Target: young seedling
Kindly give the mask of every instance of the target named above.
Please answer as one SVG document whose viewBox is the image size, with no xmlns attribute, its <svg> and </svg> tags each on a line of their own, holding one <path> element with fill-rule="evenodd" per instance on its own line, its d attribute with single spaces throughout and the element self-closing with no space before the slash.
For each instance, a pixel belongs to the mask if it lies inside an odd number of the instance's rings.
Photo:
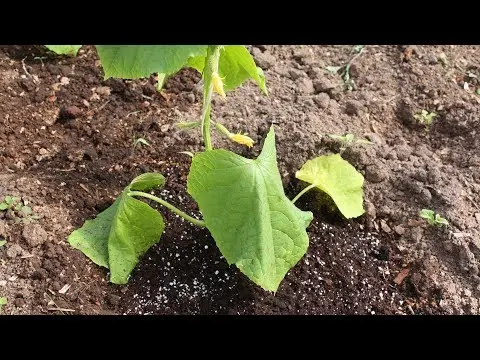
<svg viewBox="0 0 480 360">
<path fill-rule="evenodd" d="M 6 297 L 0 297 L 0 311 L 3 311 L 3 306 L 5 306 L 8 302 Z"/>
<path fill-rule="evenodd" d="M 437 213 L 436 215 L 433 210 L 427 209 L 422 209 L 420 212 L 420 217 L 426 219 L 429 224 L 435 226 L 448 226 L 449 222 L 444 218 Z"/>
<path fill-rule="evenodd" d="M 6 243 L 6 241 L 4 240 L 0 240 L 0 248 L 3 247 Z"/>
<path fill-rule="evenodd" d="M 15 223 L 29 223 L 35 220 L 41 219 L 40 217 L 34 214 L 31 207 L 27 206 L 23 200 L 19 197 L 6 195 L 1 203 L 0 201 L 0 211 L 5 211 L 10 217 L 14 219 Z"/>
<path fill-rule="evenodd" d="M 268 291 L 276 292 L 285 275 L 306 253 L 309 241 L 306 229 L 313 218 L 311 211 L 302 211 L 293 204 L 305 190 L 292 201 L 285 196 L 276 158 L 275 132 L 272 126 L 256 159 L 246 158 L 225 149 L 214 149 L 211 139 L 211 126 L 232 141 L 252 148 L 254 140 L 244 133 L 232 133 L 224 126 L 211 118 L 211 105 L 214 94 L 226 99 L 226 93 L 241 85 L 245 80 L 253 79 L 266 95 L 264 71 L 257 67 L 246 47 L 233 45 L 223 46 L 216 45 L 106 46 L 96 46 L 107 78 L 116 77 L 135 79 L 148 77 L 153 73 L 171 75 L 187 65 L 202 73 L 203 95 L 201 115 L 198 121 L 179 124 L 181 128 L 200 129 L 206 151 L 194 154 L 182 152 L 193 158 L 187 180 L 187 191 L 197 203 L 203 220 L 189 215 L 168 202 L 156 196 L 153 191 L 161 188 L 166 184 L 163 175 L 156 173 L 144 173 L 127 185 L 112 205 L 92 220 L 87 220 L 82 227 L 71 233 L 68 240 L 71 245 L 80 250 L 94 262 L 110 270 L 110 282 L 117 284 L 126 284 L 140 257 L 151 247 L 159 242 L 165 226 L 161 213 L 140 199 L 148 199 L 164 207 L 194 225 L 207 228 L 227 262 L 236 265 L 238 269 L 256 284 Z M 312 160 L 314 166 L 300 171 L 302 178 L 330 194 L 347 218 L 362 215 L 362 192 L 363 176 L 337 154 L 333 157 L 320 157 Z"/>
<path fill-rule="evenodd" d="M 147 146 L 151 146 L 149 142 L 143 138 L 138 138 L 136 139 L 135 139 L 133 144 L 132 155 L 135 151 L 136 147 L 140 144 Z"/>
<path fill-rule="evenodd" d="M 341 154 L 348 148 L 357 144 L 363 144 L 370 145 L 374 143 L 370 141 L 365 139 L 359 139 L 357 138 L 352 134 L 349 133 L 342 136 L 333 134 L 328 134 L 329 137 L 339 142 L 340 144 L 340 154 Z"/>
<path fill-rule="evenodd" d="M 427 126 L 427 128 L 429 128 L 433 121 L 433 120 L 437 115 L 437 114 L 433 112 L 429 112 L 426 110 L 420 110 L 422 111 L 414 115 L 414 118 L 422 124 Z"/>
<path fill-rule="evenodd" d="M 355 59 L 357 59 L 363 52 L 366 46 L 362 45 L 357 45 L 352 48 L 351 53 L 355 55 L 345 64 L 338 66 L 327 66 L 326 68 L 329 72 L 333 74 L 338 73 L 342 78 L 344 82 L 346 90 L 352 90 L 357 88 L 354 81 L 350 75 L 350 68 Z"/>
</svg>

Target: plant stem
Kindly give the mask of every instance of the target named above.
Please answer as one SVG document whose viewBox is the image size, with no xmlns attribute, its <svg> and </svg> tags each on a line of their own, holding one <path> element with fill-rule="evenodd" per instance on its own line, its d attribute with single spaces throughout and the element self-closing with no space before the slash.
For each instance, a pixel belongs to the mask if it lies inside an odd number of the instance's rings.
<svg viewBox="0 0 480 360">
<path fill-rule="evenodd" d="M 206 226 L 204 221 L 196 219 L 188 215 L 174 206 L 164 200 L 159 198 L 155 196 L 144 192 L 136 191 L 131 191 L 128 193 L 132 196 L 139 196 L 147 198 L 156 202 L 166 207 L 170 210 L 183 218 L 188 221 L 196 225 L 201 227 L 205 227 Z"/>
<path fill-rule="evenodd" d="M 209 45 L 207 49 L 207 53 L 204 71 L 204 94 L 203 99 L 202 118 L 201 123 L 202 131 L 205 147 L 208 150 L 212 150 L 212 146 L 210 134 L 210 123 L 211 103 L 213 92 L 213 88 L 212 75 L 214 72 L 218 72 L 218 68 L 220 53 L 220 46 L 216 45 Z"/>
<path fill-rule="evenodd" d="M 316 185 L 317 184 L 312 184 L 310 185 L 305 188 L 298 194 L 297 195 L 292 201 L 292 203 L 294 203 L 304 194 L 308 191 L 315 187 Z"/>
</svg>

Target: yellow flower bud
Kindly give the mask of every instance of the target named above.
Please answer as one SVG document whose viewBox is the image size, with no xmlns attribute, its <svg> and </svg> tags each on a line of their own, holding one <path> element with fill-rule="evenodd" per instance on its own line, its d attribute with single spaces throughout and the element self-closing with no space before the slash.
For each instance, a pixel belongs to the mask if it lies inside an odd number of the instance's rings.
<svg viewBox="0 0 480 360">
<path fill-rule="evenodd" d="M 219 76 L 217 72 L 214 72 L 212 75 L 212 80 L 214 89 L 221 97 L 225 98 L 226 96 L 225 92 L 224 91 L 224 87 L 222 78 Z"/>
<path fill-rule="evenodd" d="M 239 133 L 237 134 L 232 134 L 230 135 L 230 139 L 240 144 L 245 145 L 250 148 L 253 146 L 254 140 L 247 136 Z"/>
</svg>

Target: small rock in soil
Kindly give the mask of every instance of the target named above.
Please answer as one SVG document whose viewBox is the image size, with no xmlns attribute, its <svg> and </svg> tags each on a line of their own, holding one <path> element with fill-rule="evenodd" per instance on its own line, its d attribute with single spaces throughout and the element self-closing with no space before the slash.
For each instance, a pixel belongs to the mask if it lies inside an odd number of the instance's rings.
<svg viewBox="0 0 480 360">
<path fill-rule="evenodd" d="M 33 272 L 33 273 L 31 276 L 33 280 L 42 280 L 47 278 L 48 277 L 48 273 L 46 269 L 41 268 L 37 270 Z"/>
<path fill-rule="evenodd" d="M 295 81 L 296 80 L 304 76 L 305 75 L 303 71 L 295 69 L 290 69 L 288 72 L 291 79 Z"/>
<path fill-rule="evenodd" d="M 147 96 L 152 96 L 156 93 L 156 89 L 154 85 L 149 82 L 147 82 L 142 88 L 143 94 Z"/>
<path fill-rule="evenodd" d="M 116 306 L 120 303 L 121 297 L 117 295 L 111 294 L 110 293 L 107 297 L 107 300 L 109 304 L 113 306 Z"/>
<path fill-rule="evenodd" d="M 347 101 L 345 110 L 348 115 L 358 115 L 361 111 L 363 108 L 363 104 L 360 102 L 356 100 L 351 100 Z"/>
<path fill-rule="evenodd" d="M 276 62 L 276 58 L 270 54 L 266 52 L 262 53 L 260 49 L 256 48 L 253 48 L 252 52 L 255 59 L 256 63 L 261 69 L 266 70 L 267 70 L 274 66 Z"/>
<path fill-rule="evenodd" d="M 93 161 L 98 159 L 98 155 L 95 149 L 96 148 L 90 147 L 88 148 L 87 148 L 83 151 L 84 153 L 83 158 L 87 159 L 88 160 Z"/>
<path fill-rule="evenodd" d="M 59 119 L 62 120 L 70 120 L 74 119 L 78 117 L 82 114 L 82 110 L 76 106 L 69 106 L 67 107 L 62 107 L 60 110 Z"/>
<path fill-rule="evenodd" d="M 7 257 L 12 259 L 16 257 L 21 254 L 23 250 L 20 245 L 16 244 L 11 244 L 13 245 L 8 246 L 6 253 Z"/>
<path fill-rule="evenodd" d="M 20 79 L 19 82 L 20 86 L 25 90 L 29 92 L 35 90 L 35 84 L 31 81 L 27 79 Z"/>
<path fill-rule="evenodd" d="M 401 236 L 402 234 L 403 236 L 406 232 L 406 229 L 402 226 L 400 225 L 398 225 L 394 227 L 394 229 L 395 233 L 396 233 Z"/>
<path fill-rule="evenodd" d="M 365 136 L 366 139 L 376 144 L 381 144 L 383 143 L 382 139 L 379 134 L 373 133 L 366 133 Z"/>
<path fill-rule="evenodd" d="M 377 165 L 371 165 L 367 167 L 366 172 L 366 179 L 370 182 L 374 183 L 378 183 L 387 180 L 389 175 L 387 170 Z"/>
<path fill-rule="evenodd" d="M 315 90 L 317 93 L 330 91 L 336 87 L 336 84 L 334 83 L 329 79 L 325 77 L 324 78 L 314 81 L 314 86 Z"/>
<path fill-rule="evenodd" d="M 298 92 L 304 94 L 309 95 L 314 93 L 315 91 L 312 80 L 308 78 L 304 77 L 297 79 L 296 84 Z"/>
<path fill-rule="evenodd" d="M 376 209 L 372 202 L 368 201 L 370 200 L 365 200 L 365 210 L 367 214 L 371 219 L 375 219 L 377 215 L 376 213 Z"/>
<path fill-rule="evenodd" d="M 314 101 L 317 105 L 319 108 L 324 109 L 328 108 L 329 102 L 330 102 L 330 98 L 327 93 L 319 93 L 314 97 Z"/>
<path fill-rule="evenodd" d="M 21 307 L 25 305 L 25 300 L 22 298 L 19 297 L 14 300 L 14 305 L 17 307 Z"/>
<path fill-rule="evenodd" d="M 431 192 L 426 188 L 424 188 L 420 194 L 420 196 L 419 200 L 421 204 L 427 205 L 431 203 L 432 197 Z"/>
<path fill-rule="evenodd" d="M 398 145 L 394 147 L 398 160 L 403 161 L 408 160 L 412 152 L 412 148 L 407 145 Z"/>
<path fill-rule="evenodd" d="M 6 226 L 5 222 L 2 220 L 0 220 L 0 236 L 5 236 L 7 235 Z M 2 213 L 3 215 L 3 212 Z"/>
<path fill-rule="evenodd" d="M 196 97 L 195 99 L 195 94 L 193 93 L 188 93 L 186 97 L 186 98 L 188 102 L 193 104 L 194 102 L 195 104 Z"/>
<path fill-rule="evenodd" d="M 301 48 L 299 49 L 294 51 L 293 56 L 294 59 L 300 64 L 304 65 L 312 63 L 313 58 L 311 53 L 308 48 Z"/>
<path fill-rule="evenodd" d="M 99 95 L 102 96 L 106 97 L 110 95 L 111 91 L 111 88 L 107 86 L 101 86 L 97 87 L 95 92 Z"/>
<path fill-rule="evenodd" d="M 413 227 L 411 230 L 411 238 L 414 242 L 419 243 L 423 236 L 423 229 L 420 227 Z"/>
<path fill-rule="evenodd" d="M 46 242 L 47 240 L 48 235 L 41 225 L 37 224 L 28 224 L 23 227 L 22 235 L 24 239 L 31 247 L 35 247 L 42 244 Z"/>
<path fill-rule="evenodd" d="M 389 233 L 391 232 L 391 228 L 388 225 L 386 221 L 382 219 L 380 222 L 381 228 L 384 232 Z"/>
<path fill-rule="evenodd" d="M 123 80 L 110 78 L 104 82 L 105 85 L 111 88 L 111 91 L 117 93 L 121 93 L 125 91 L 126 90 L 126 86 L 124 82 L 122 81 Z"/>
</svg>

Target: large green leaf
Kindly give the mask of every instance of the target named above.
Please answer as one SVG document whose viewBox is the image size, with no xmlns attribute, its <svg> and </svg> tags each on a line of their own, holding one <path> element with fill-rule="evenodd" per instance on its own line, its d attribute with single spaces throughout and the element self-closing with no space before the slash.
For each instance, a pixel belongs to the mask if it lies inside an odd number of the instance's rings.
<svg viewBox="0 0 480 360">
<path fill-rule="evenodd" d="M 68 238 L 68 242 L 75 248 L 80 250 L 96 264 L 110 269 L 110 282 L 118 284 L 123 284 L 127 283 L 129 275 L 138 262 L 140 256 L 144 254 L 150 247 L 158 242 L 164 229 L 163 217 L 155 210 L 145 203 L 130 196 L 129 190 L 147 191 L 154 188 L 163 186 L 165 179 L 161 174 L 151 173 L 145 173 L 134 179 L 123 191 L 113 204 L 101 213 L 93 220 L 87 220 L 81 228 L 72 232 Z"/>
<path fill-rule="evenodd" d="M 103 67 L 106 79 L 112 77 L 130 79 L 136 79 L 150 76 L 153 73 L 161 73 L 167 76 L 176 72 L 182 68 L 190 57 L 201 55 L 206 56 L 206 45 L 96 45 L 97 50 Z"/>
<path fill-rule="evenodd" d="M 221 149 L 202 152 L 193 158 L 190 172 L 187 182 L 187 190 L 197 202 L 204 217 L 205 222 L 222 254 L 230 264 L 234 264 L 254 282 L 266 290 L 275 291 L 287 273 L 304 255 L 308 247 L 308 236 L 305 229 L 313 218 L 312 213 L 301 211 L 285 196 L 280 175 L 277 166 L 274 131 L 272 127 L 259 157 L 255 160 L 247 159 L 229 151 Z"/>
<path fill-rule="evenodd" d="M 328 194 L 333 200 L 342 214 L 347 218 L 352 218 L 360 216 L 364 213 L 363 204 L 363 192 L 362 188 L 364 181 L 363 176 L 347 161 L 343 159 L 339 154 L 320 156 L 312 160 L 307 161 L 300 170 L 296 172 L 296 177 L 301 180 L 313 184 L 321 190 Z"/>
<path fill-rule="evenodd" d="M 228 45 L 223 47 L 220 53 L 219 66 L 219 75 L 223 78 L 224 90 L 229 91 L 234 89 L 239 86 L 245 81 L 252 78 L 266 95 L 267 91 L 265 81 L 265 77 L 262 70 L 256 66 L 253 58 L 245 46 L 232 45 Z M 203 55 L 190 58 L 188 61 L 188 66 L 192 67 L 201 72 L 203 72 L 206 57 Z"/>
<path fill-rule="evenodd" d="M 54 52 L 59 55 L 67 55 L 76 56 L 78 52 L 78 50 L 83 46 L 81 45 L 45 45 L 48 49 Z"/>
</svg>

